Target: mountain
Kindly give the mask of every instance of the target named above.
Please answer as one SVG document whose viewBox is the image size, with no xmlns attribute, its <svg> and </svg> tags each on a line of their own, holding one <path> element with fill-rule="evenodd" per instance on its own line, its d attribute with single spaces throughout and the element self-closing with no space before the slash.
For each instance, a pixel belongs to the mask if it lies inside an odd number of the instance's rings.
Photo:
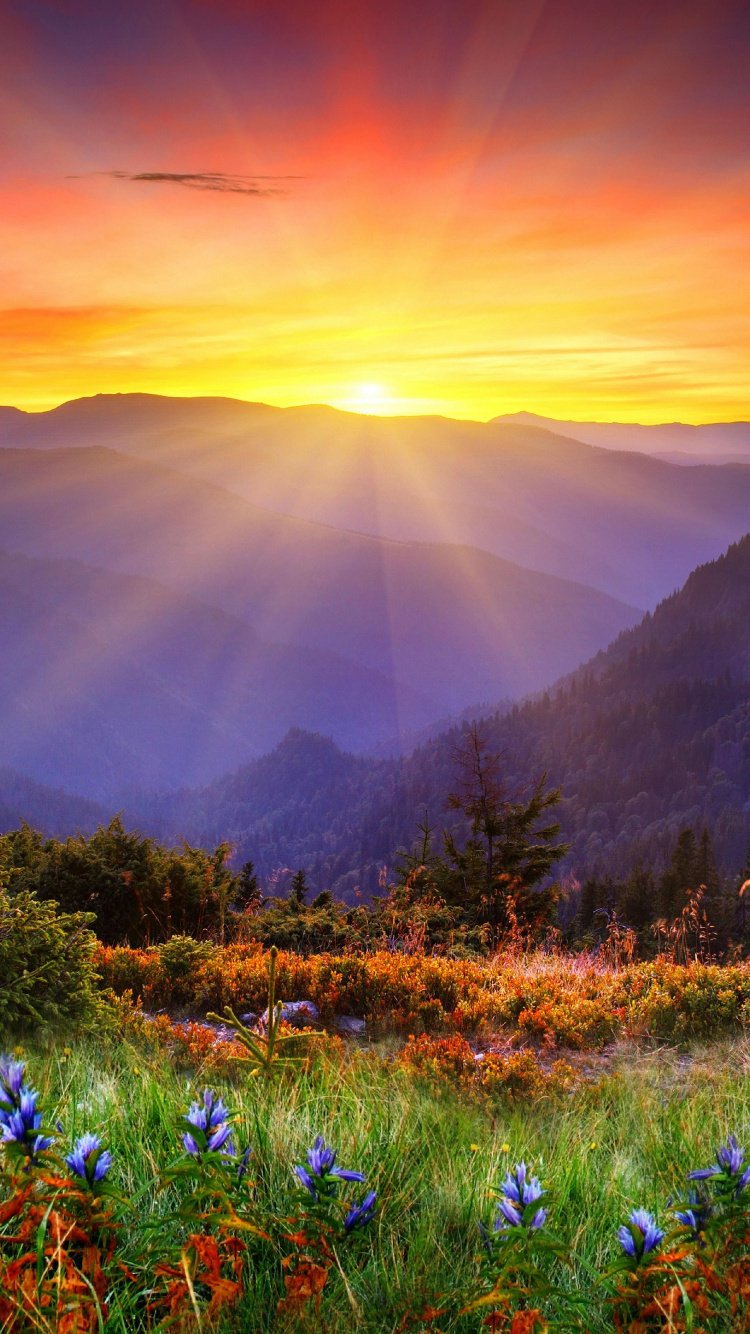
<svg viewBox="0 0 750 1334">
<path fill-rule="evenodd" d="M 43 785 L 26 776 L 6 767 L 0 767 L 0 834 L 19 829 L 24 821 L 48 835 L 63 838 L 74 835 L 79 831 L 89 836 L 98 826 L 109 822 L 113 812 L 94 802 L 59 789 Z"/>
<path fill-rule="evenodd" d="M 362 692 L 355 705 L 350 691 L 337 692 L 341 668 L 331 673 L 330 710 L 319 726 L 359 748 L 451 712 L 460 711 L 469 700 L 517 696 L 561 674 L 639 618 L 636 610 L 590 588 L 513 565 L 475 548 L 387 541 L 273 513 L 187 474 L 100 448 L 57 450 L 0 449 L 0 545 L 30 555 L 73 558 L 116 572 L 144 575 L 185 596 L 199 599 L 242 621 L 264 639 L 339 656 L 388 679 L 395 701 L 387 734 L 372 720 Z M 266 708 L 259 693 L 257 710 Z"/>
<path fill-rule="evenodd" d="M 40 780 L 108 801 L 131 786 L 161 787 L 203 782 L 272 746 L 293 724 L 314 728 L 333 726 L 342 745 L 372 744 L 391 735 L 400 720 L 393 686 L 383 675 L 321 650 L 276 644 L 263 640 L 246 624 L 213 607 L 175 593 L 151 580 L 92 568 L 74 560 L 33 559 L 0 551 L 0 754 L 4 762 Z M 406 700 L 414 716 L 428 716 L 428 708 L 416 694 Z"/>
<path fill-rule="evenodd" d="M 723 870 L 735 873 L 744 860 L 750 836 L 750 534 L 715 561 L 696 570 L 681 589 L 549 693 L 482 722 L 494 750 L 503 754 L 508 789 L 514 793 L 545 773 L 552 784 L 562 786 L 561 822 L 572 849 L 562 869 L 580 876 L 595 869 L 624 875 L 640 860 L 659 866 L 666 862 L 682 827 L 710 828 Z M 271 754 L 197 792 L 184 793 L 152 812 L 162 831 L 179 828 L 195 839 L 234 838 L 241 858 L 252 858 L 267 877 L 278 867 L 305 865 L 317 888 L 329 888 L 353 901 L 354 892 L 374 893 L 383 865 L 392 869 L 395 849 L 412 845 L 418 819 L 426 807 L 434 824 L 456 826 L 444 803 L 455 779 L 455 752 L 463 731 L 457 726 L 419 748 L 408 758 L 369 760 L 344 754 L 327 739 L 291 732 Z"/>
<path fill-rule="evenodd" d="M 554 419 L 527 412 L 505 414 L 492 419 L 498 425 L 523 425 L 542 428 L 596 447 L 620 451 L 639 451 L 667 461 L 716 463 L 735 462 L 750 463 L 750 421 L 693 425 L 678 422 L 652 425 L 620 423 L 581 422 Z"/>
<path fill-rule="evenodd" d="M 44 413 L 16 413 L 0 425 L 0 444 L 5 448 L 108 447 L 228 490 L 253 505 L 288 516 L 397 541 L 475 547 L 519 565 L 589 585 L 631 605 L 650 608 L 684 582 L 693 567 L 716 557 L 750 527 L 750 467 L 708 465 L 687 469 L 641 453 L 654 431 L 674 431 L 654 438 L 654 452 L 693 450 L 687 440 L 715 438 L 721 457 L 750 449 L 748 424 L 665 428 L 612 426 L 614 447 L 600 448 L 610 427 L 587 424 L 604 435 L 584 444 L 580 435 L 586 424 L 565 424 L 528 417 L 483 423 L 434 417 L 383 418 L 346 413 L 322 405 L 283 409 L 228 399 L 173 399 L 133 393 L 76 400 Z"/>
</svg>

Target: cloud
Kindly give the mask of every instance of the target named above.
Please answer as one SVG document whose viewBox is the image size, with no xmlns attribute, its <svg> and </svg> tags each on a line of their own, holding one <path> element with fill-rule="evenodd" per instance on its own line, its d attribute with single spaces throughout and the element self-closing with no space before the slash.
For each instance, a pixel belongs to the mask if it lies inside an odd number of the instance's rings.
<svg viewBox="0 0 750 1334">
<path fill-rule="evenodd" d="M 150 172 L 128 172 L 116 170 L 69 175 L 65 179 L 81 179 L 83 175 L 107 176 L 126 181 L 176 185 L 197 190 L 239 194 L 251 196 L 280 196 L 287 191 L 276 183 L 300 178 L 292 176 L 277 177 L 269 176 L 251 177 L 214 172 L 198 173 Z"/>
</svg>

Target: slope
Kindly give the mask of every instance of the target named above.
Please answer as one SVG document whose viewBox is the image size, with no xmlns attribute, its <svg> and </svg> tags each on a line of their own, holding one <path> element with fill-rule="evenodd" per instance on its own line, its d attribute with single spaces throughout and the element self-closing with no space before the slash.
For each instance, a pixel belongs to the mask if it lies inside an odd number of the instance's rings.
<svg viewBox="0 0 750 1334">
<path fill-rule="evenodd" d="M 537 423 L 459 421 L 436 417 L 382 418 L 340 412 L 323 405 L 284 409 L 226 399 L 168 399 L 147 395 L 113 395 L 73 401 L 47 413 L 14 415 L 0 435 L 5 447 L 108 446 L 170 467 L 230 490 L 265 509 L 396 540 L 471 545 L 525 566 L 591 585 L 631 604 L 650 607 L 681 584 L 695 565 L 715 557 L 750 526 L 750 469 L 709 466 L 686 470 L 638 452 L 623 452 L 631 432 L 657 430 L 616 425 L 620 453 L 564 437 L 560 422 L 545 430 Z M 684 432 L 722 431 L 728 440 L 749 427 L 741 424 L 702 428 L 679 427 Z"/>
<path fill-rule="evenodd" d="M 694 571 L 682 589 L 559 685 L 555 692 L 483 721 L 493 748 L 503 753 L 509 791 L 517 791 L 546 771 L 550 782 L 562 785 L 561 821 L 573 848 L 564 868 L 580 876 L 593 869 L 624 874 L 640 860 L 663 866 L 683 826 L 711 829 L 722 868 L 733 873 L 743 864 L 750 835 L 750 534 L 716 561 Z M 462 730 L 454 727 L 403 759 L 353 760 L 321 738 L 291 733 L 273 754 L 159 811 L 163 829 L 176 825 L 213 840 L 228 833 L 237 841 L 241 856 L 255 858 L 266 876 L 278 866 L 303 864 L 311 870 L 315 885 L 353 896 L 355 888 L 373 893 L 383 864 L 392 867 L 395 849 L 412 844 L 417 819 L 426 806 L 434 824 L 448 823 L 445 801 L 454 779 L 454 755 Z"/>
<path fill-rule="evenodd" d="M 729 458 L 750 463 L 750 422 L 744 421 L 695 425 L 678 422 L 659 424 L 580 422 L 547 418 L 533 413 L 521 412 L 513 414 L 505 414 L 493 419 L 497 424 L 539 427 L 597 447 L 622 451 L 639 451 L 660 457 L 667 455 L 680 459 L 701 460 L 706 463 L 722 462 Z"/>
<path fill-rule="evenodd" d="M 40 560 L 0 552 L 0 756 L 3 762 L 40 780 L 105 800 L 134 784 L 149 787 L 201 782 L 271 747 L 295 722 L 311 727 L 331 726 L 342 745 L 360 744 L 369 736 L 372 742 L 390 735 L 399 722 L 393 687 L 383 676 L 325 652 L 265 642 L 240 620 L 146 579 L 95 569 L 73 560 Z M 416 696 L 410 701 L 412 713 L 428 712 Z"/>
<path fill-rule="evenodd" d="M 32 555 L 71 556 L 111 570 L 145 575 L 242 619 L 264 638 L 339 654 L 390 679 L 396 695 L 397 731 L 463 708 L 469 700 L 516 696 L 560 675 L 639 617 L 633 609 L 590 588 L 521 568 L 473 548 L 385 541 L 279 515 L 251 505 L 236 495 L 182 473 L 99 448 L 50 450 L 0 450 L 0 545 Z M 341 733 L 336 701 L 324 729 Z M 355 743 L 362 746 L 373 744 L 369 726 Z"/>
</svg>

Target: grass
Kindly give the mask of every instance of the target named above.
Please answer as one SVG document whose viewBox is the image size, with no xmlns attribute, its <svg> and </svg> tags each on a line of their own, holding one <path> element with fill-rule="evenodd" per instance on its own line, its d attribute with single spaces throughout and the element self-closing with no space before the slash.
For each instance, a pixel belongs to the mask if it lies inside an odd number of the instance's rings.
<svg viewBox="0 0 750 1334">
<path fill-rule="evenodd" d="M 568 1281 L 589 1293 L 591 1330 L 612 1329 L 585 1266 L 601 1267 L 617 1254 L 616 1229 L 632 1206 L 643 1205 L 663 1217 L 668 1196 L 682 1193 L 688 1169 L 712 1162 L 714 1146 L 733 1132 L 750 1146 L 750 1045 L 740 1038 L 691 1051 L 620 1049 L 614 1072 L 561 1104 L 544 1100 L 515 1108 L 478 1106 L 447 1087 L 436 1092 L 372 1053 L 322 1058 L 310 1074 L 287 1077 L 277 1086 L 256 1080 L 242 1084 L 211 1078 L 239 1117 L 238 1143 L 253 1145 L 252 1169 L 262 1207 L 279 1215 L 293 1185 L 292 1164 L 300 1162 L 318 1133 L 339 1149 L 340 1163 L 364 1171 L 381 1204 L 375 1223 L 342 1256 L 343 1275 L 333 1268 L 318 1317 L 311 1315 L 307 1328 L 341 1334 L 353 1329 L 394 1334 L 409 1313 L 416 1315 L 424 1305 L 459 1307 L 472 1288 L 478 1217 L 492 1215 L 487 1187 L 521 1157 L 532 1164 L 554 1193 L 550 1227 L 572 1244 L 583 1263 Z M 178 1116 L 205 1081 L 178 1075 L 165 1058 L 147 1056 L 125 1043 L 81 1041 L 66 1056 L 62 1041 L 51 1037 L 26 1046 L 29 1074 L 70 1139 L 86 1130 L 98 1131 L 113 1154 L 118 1187 L 137 1202 L 137 1218 L 156 1220 L 169 1204 L 155 1184 L 161 1171 L 180 1155 Z M 290 1327 L 274 1308 L 283 1291 L 281 1265 L 266 1252 L 227 1328 L 245 1331 L 277 1331 Z M 482 1315 L 441 1317 L 433 1327 L 445 1332 L 480 1330 Z M 133 1313 L 113 1311 L 107 1329 L 136 1334 Z M 128 1258 L 128 1224 L 121 1240 Z"/>
</svg>

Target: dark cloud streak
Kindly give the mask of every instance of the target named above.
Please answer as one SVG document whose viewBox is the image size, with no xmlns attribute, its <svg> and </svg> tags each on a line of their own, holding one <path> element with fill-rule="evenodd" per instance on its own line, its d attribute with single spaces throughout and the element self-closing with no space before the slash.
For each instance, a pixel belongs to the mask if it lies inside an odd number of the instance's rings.
<svg viewBox="0 0 750 1334">
<path fill-rule="evenodd" d="M 294 176 L 242 176 L 219 173 L 128 172 L 117 170 L 70 175 L 65 179 L 80 179 L 85 175 L 106 176 L 126 181 L 176 185 L 192 189 L 260 197 L 285 195 L 287 191 L 276 184 L 266 183 L 287 181 L 301 179 Z"/>
</svg>

